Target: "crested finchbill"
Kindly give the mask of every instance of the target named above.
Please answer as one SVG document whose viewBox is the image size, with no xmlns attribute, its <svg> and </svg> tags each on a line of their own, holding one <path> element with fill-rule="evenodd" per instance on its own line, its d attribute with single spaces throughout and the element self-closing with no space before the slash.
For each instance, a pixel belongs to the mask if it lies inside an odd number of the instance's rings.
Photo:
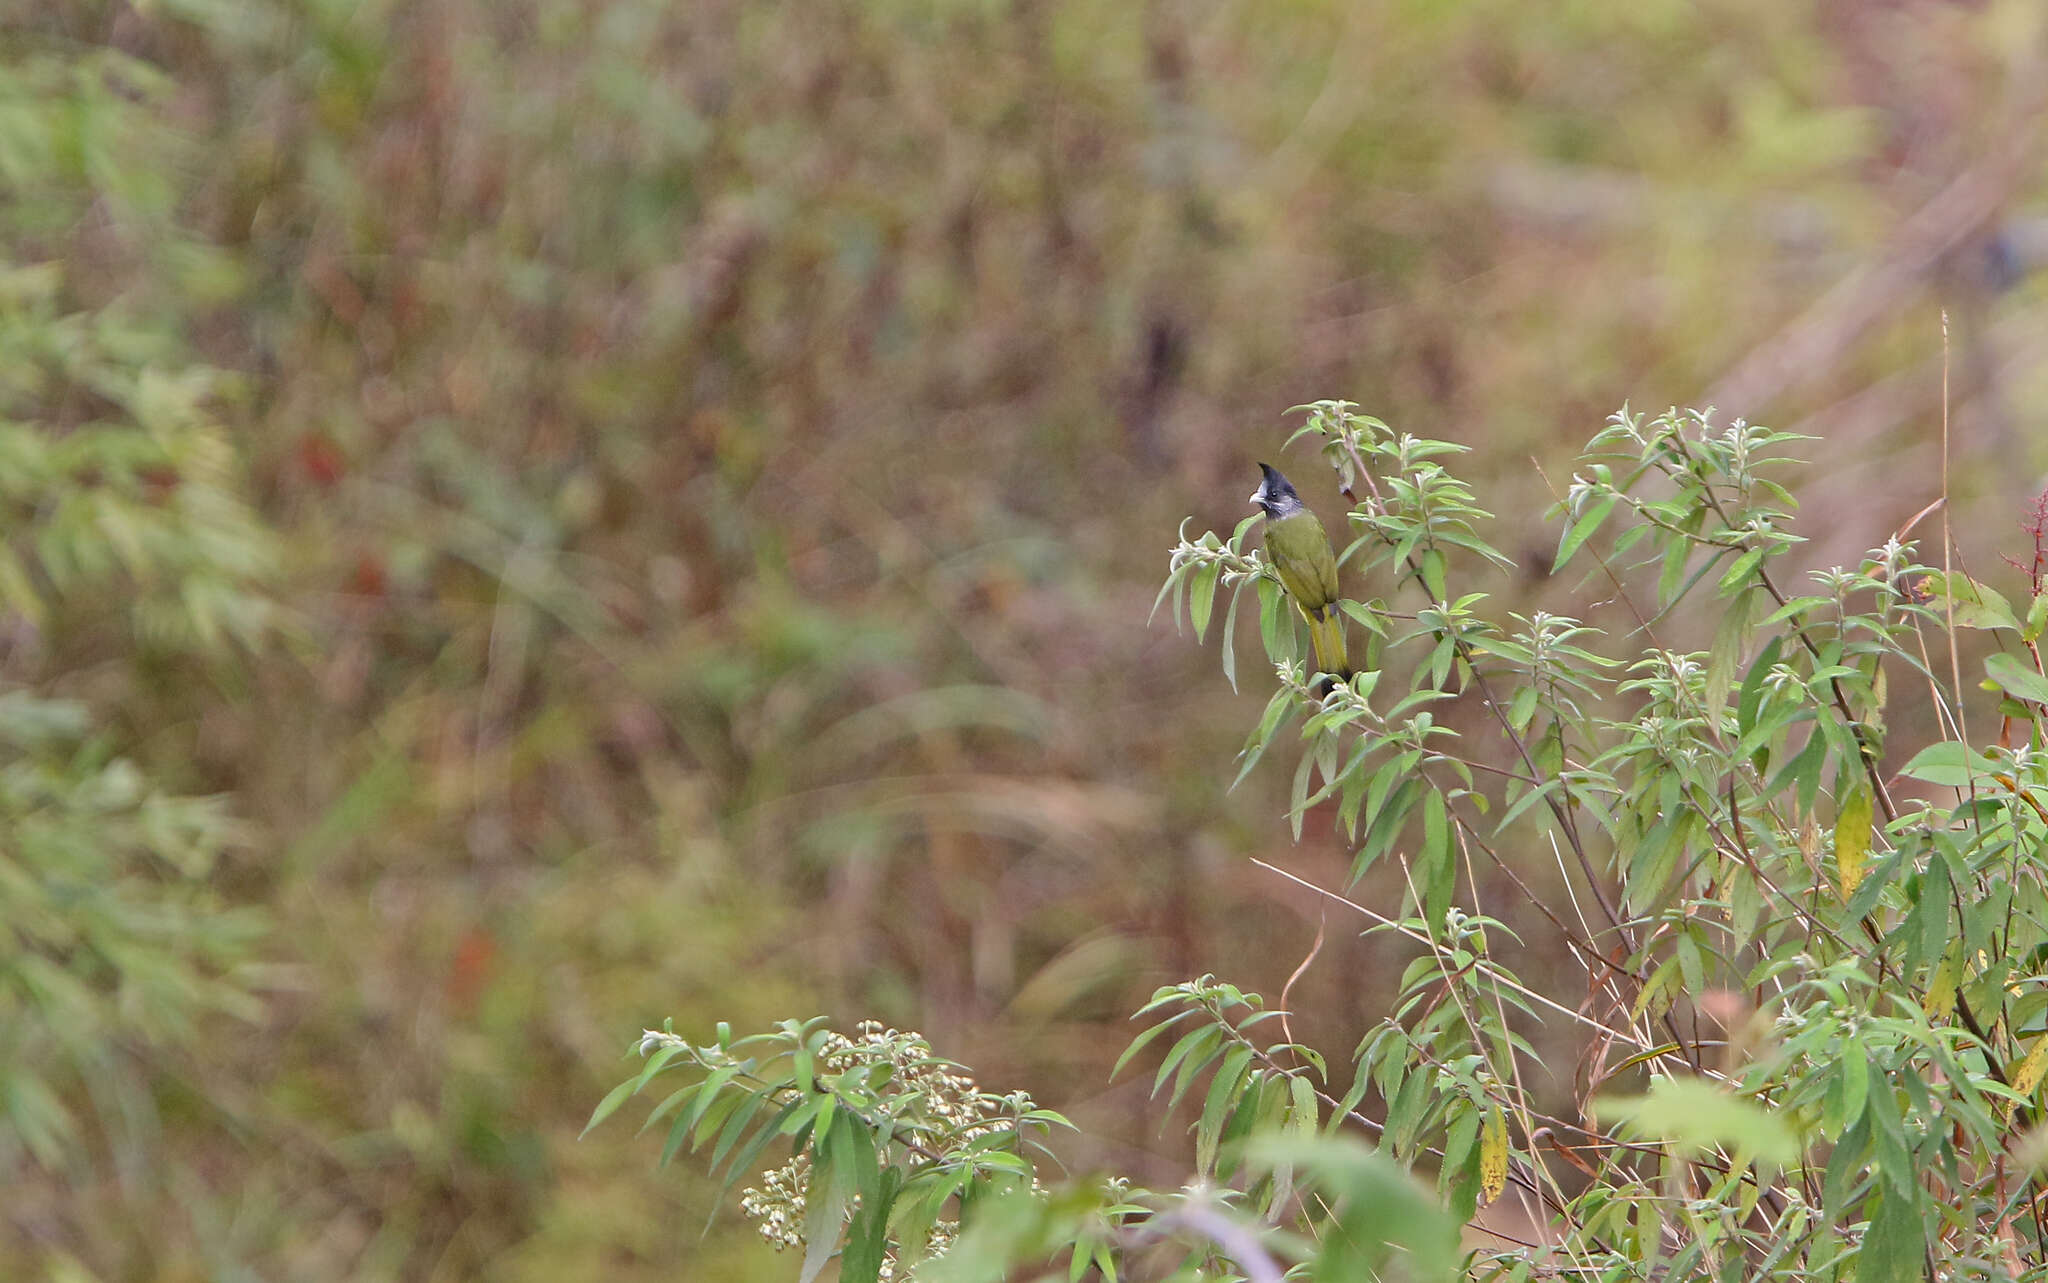
<svg viewBox="0 0 2048 1283">
<path fill-rule="evenodd" d="M 1307 622 L 1317 670 L 1341 681 L 1350 679 L 1342 613 L 1335 607 L 1339 597 L 1338 568 L 1334 549 L 1318 518 L 1301 500 L 1297 491 L 1283 474 L 1262 461 L 1262 482 L 1249 500 L 1264 511 L 1263 532 L 1266 554 L 1283 586 Z"/>
</svg>

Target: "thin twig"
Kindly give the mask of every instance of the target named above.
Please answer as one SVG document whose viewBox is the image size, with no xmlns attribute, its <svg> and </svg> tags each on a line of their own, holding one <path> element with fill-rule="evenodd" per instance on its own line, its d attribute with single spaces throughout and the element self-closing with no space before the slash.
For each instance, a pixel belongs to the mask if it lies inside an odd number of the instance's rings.
<svg viewBox="0 0 2048 1283">
<path fill-rule="evenodd" d="M 1642 1052 L 1668 1053 L 1633 1034 L 1616 1031 L 1531 989 L 1482 961 L 1474 963 L 1476 969 L 1535 1003 L 1555 1011 L 1569 1019 L 1615 1037 Z M 1253 863 L 1315 893 L 1345 906 L 1377 923 L 1433 950 L 1440 950 L 1440 946 L 1427 935 L 1328 889 L 1321 887 L 1277 866 L 1255 857 Z M 1674 1057 L 1682 1065 L 1686 1063 L 1683 1059 Z M 1720 1077 L 1709 1072 L 1708 1077 Z"/>
<path fill-rule="evenodd" d="M 1285 982 L 1280 993 L 1278 1005 L 1280 1022 L 1283 1034 L 1290 1046 L 1300 1046 L 1291 1029 L 1291 1013 L 1290 994 L 1295 984 L 1309 968 L 1323 948 L 1327 923 L 1327 913 L 1319 914 L 1317 931 L 1309 951 Z"/>
</svg>

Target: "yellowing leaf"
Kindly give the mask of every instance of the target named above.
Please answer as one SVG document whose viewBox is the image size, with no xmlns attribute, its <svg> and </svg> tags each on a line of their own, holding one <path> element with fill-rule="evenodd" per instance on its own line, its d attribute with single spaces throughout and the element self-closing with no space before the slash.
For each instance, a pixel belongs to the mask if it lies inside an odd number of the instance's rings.
<svg viewBox="0 0 2048 1283">
<path fill-rule="evenodd" d="M 1820 832 L 1809 816 L 1803 823 L 1799 831 L 1797 839 L 1801 854 L 1817 882 L 1823 877 L 1819 856 L 1820 848 Z"/>
<path fill-rule="evenodd" d="M 1853 895 L 1864 876 L 1871 837 L 1872 800 L 1866 788 L 1857 787 L 1841 804 L 1834 832 L 1839 893 L 1845 902 Z"/>
<path fill-rule="evenodd" d="M 1507 1133 L 1504 1112 L 1497 1106 L 1488 1111 L 1481 1138 L 1480 1161 L 1480 1184 L 1482 1201 L 1489 1203 L 1500 1196 L 1505 1187 L 1508 1157 Z"/>
<path fill-rule="evenodd" d="M 2036 1038 L 2030 1050 L 2014 1071 L 2011 1083 L 2014 1090 L 2023 1096 L 2030 1096 L 2042 1081 L 2044 1074 L 2048 1074 L 2048 1033 Z"/>
<path fill-rule="evenodd" d="M 1942 1020 L 1953 1014 L 1957 1004 L 1957 996 L 1961 967 L 1960 959 L 1952 950 L 1937 966 L 1931 976 L 1924 1005 L 1931 1019 Z"/>
</svg>

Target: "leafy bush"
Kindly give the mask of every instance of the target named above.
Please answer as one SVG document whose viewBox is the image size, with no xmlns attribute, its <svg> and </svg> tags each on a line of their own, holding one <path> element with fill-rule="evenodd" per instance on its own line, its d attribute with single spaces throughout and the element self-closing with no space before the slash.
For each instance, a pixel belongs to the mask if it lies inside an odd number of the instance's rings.
<svg viewBox="0 0 2048 1283">
<path fill-rule="evenodd" d="M 0 68 L 0 342 L 0 758 L 0 1177 L 12 1190 L 9 1231 L 27 1231 L 22 1260 L 0 1240 L 0 1271 L 110 1267 L 152 1259 L 140 1223 L 205 1213 L 164 1139 L 175 1119 L 199 1114 L 216 1123 L 230 1093 L 201 1080 L 194 1061 L 218 1018 L 257 1015 L 251 960 L 264 917 L 231 904 L 215 885 L 216 864 L 248 839 L 223 798 L 180 794 L 182 782 L 155 779 L 122 719 L 162 710 L 271 633 L 274 549 L 244 496 L 234 451 L 219 415 L 235 384 L 193 358 L 182 332 L 186 314 L 216 294 L 222 260 L 176 228 L 176 164 L 186 141 L 164 118 L 173 88 L 157 69 L 129 56 L 56 39 L 11 43 Z"/>
<path fill-rule="evenodd" d="M 1318 698 L 1287 600 L 1247 531 L 1180 540 L 1162 596 L 1203 635 L 1222 597 L 1224 669 L 1234 679 L 1237 608 L 1249 588 L 1277 689 L 1244 748 L 1244 772 L 1282 741 L 1298 741 L 1291 821 L 1326 815 L 1355 851 L 1351 875 L 1400 887 L 1397 913 L 1344 889 L 1320 890 L 1329 903 L 1413 947 L 1397 1007 L 1359 1039 L 1348 1065 L 1291 1039 L 1285 1014 L 1212 977 L 1160 990 L 1125 1061 L 1165 1045 L 1153 1090 L 1198 1102 L 1194 1181 L 1175 1193 L 1099 1177 L 1041 1189 L 1021 1156 L 1053 1116 L 986 1094 L 955 1130 L 905 1131 L 937 1098 L 901 1060 L 870 1058 L 820 1071 L 845 1045 L 817 1022 L 703 1046 L 649 1033 L 646 1066 L 599 1107 L 600 1118 L 663 1071 L 697 1071 L 648 1121 L 669 1123 L 665 1160 L 689 1144 L 735 1175 L 777 1140 L 835 1192 L 795 1229 L 810 1279 L 839 1248 L 844 1279 L 885 1277 L 893 1253 L 917 1257 L 943 1203 L 960 1219 L 954 1246 L 918 1277 L 995 1278 L 1010 1264 L 1124 1275 L 1356 1278 L 1363 1264 L 1428 1278 L 1457 1268 L 1448 1225 L 1471 1222 L 1463 1268 L 1478 1277 L 1819 1277 L 2020 1276 L 2039 1270 L 2040 1089 L 2048 1066 L 2048 909 L 2039 854 L 2048 823 L 2041 729 L 2048 702 L 2038 643 L 2048 621 L 2048 524 L 2037 509 L 2026 604 L 2016 607 L 1986 582 L 1920 564 L 1902 532 L 1855 566 L 1788 576 L 1793 499 L 1770 474 L 1797 437 L 1700 413 L 1616 414 L 1560 502 L 1556 571 L 1585 566 L 1595 590 L 1633 626 L 1618 640 L 1583 621 L 1544 614 L 1490 621 L 1463 577 L 1503 558 L 1481 534 L 1486 514 L 1445 464 L 1461 447 L 1399 434 L 1345 402 L 1321 402 L 1304 424 L 1353 503 L 1347 575 L 1384 593 L 1343 607 L 1371 639 L 1360 674 Z M 1926 693 L 1941 734 L 1897 765 L 1885 749 L 1893 681 Z M 1518 963 L 1561 953 L 1585 973 L 1582 995 L 1546 993 L 1519 980 Z M 1997 701 L 1995 732 L 1970 721 L 1962 655 L 1988 643 L 1981 688 Z M 1398 1167 L 1433 1180 L 1449 1217 L 1423 1213 Z M 1543 1064 L 1536 1047 L 1576 1044 L 1575 1064 Z M 1665 640 L 1712 626 L 1703 650 Z"/>
</svg>

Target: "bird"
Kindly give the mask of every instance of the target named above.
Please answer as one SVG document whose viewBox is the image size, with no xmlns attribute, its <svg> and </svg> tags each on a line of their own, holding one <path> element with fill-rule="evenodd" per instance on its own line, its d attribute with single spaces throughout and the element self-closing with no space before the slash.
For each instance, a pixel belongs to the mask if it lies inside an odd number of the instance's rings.
<svg viewBox="0 0 2048 1283">
<path fill-rule="evenodd" d="M 1338 568 L 1332 544 L 1315 514 L 1303 503 L 1289 479 L 1268 464 L 1259 463 L 1264 479 L 1249 501 L 1264 511 L 1263 538 L 1266 554 L 1281 583 L 1308 624 L 1317 670 L 1340 682 L 1353 676 L 1346 653 L 1343 617 L 1336 605 L 1339 597 Z"/>
</svg>

